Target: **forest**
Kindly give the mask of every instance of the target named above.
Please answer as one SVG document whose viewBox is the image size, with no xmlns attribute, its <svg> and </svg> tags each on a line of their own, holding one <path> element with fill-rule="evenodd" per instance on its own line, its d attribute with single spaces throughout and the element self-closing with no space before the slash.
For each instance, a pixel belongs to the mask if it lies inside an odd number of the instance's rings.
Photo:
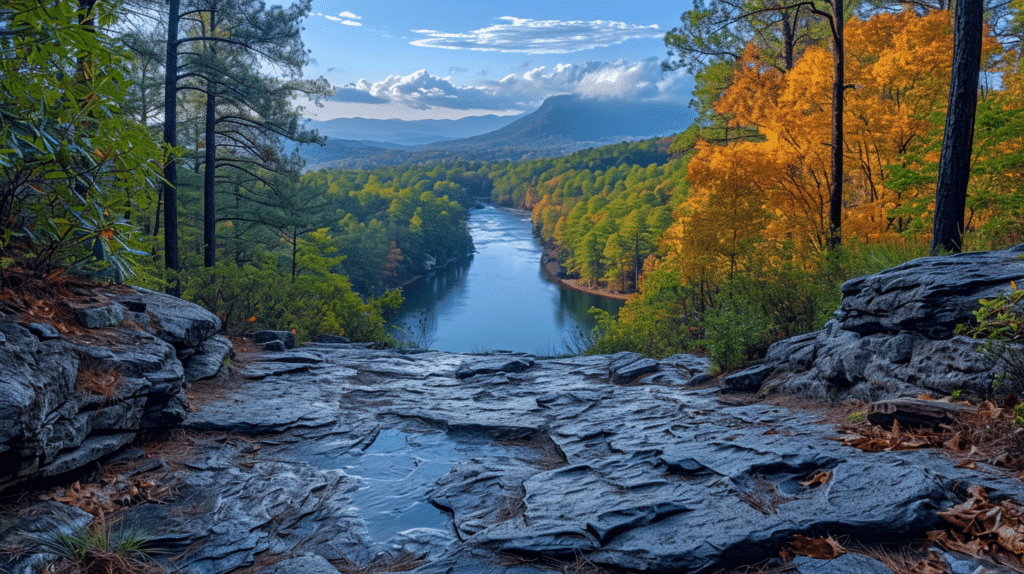
<svg viewBox="0 0 1024 574">
<path fill-rule="evenodd" d="M 301 72 L 309 57 L 298 33 L 309 8 L 309 0 L 284 8 L 239 0 L 109 1 L 101 0 L 59 1 L 14 0 L 0 10 L 0 220 L 4 221 L 0 265 L 4 270 L 45 272 L 56 269 L 177 293 L 216 312 L 230 334 L 265 328 L 292 329 L 302 340 L 323 332 L 365 340 L 392 341 L 384 319 L 401 303 L 400 286 L 432 268 L 473 252 L 466 224 L 469 193 L 479 178 L 463 164 L 361 173 L 303 173 L 297 146 L 322 144 L 323 138 L 304 128 L 295 97 L 323 98 L 331 93 L 327 81 L 302 79 Z"/>
<path fill-rule="evenodd" d="M 842 3 L 841 42 L 836 42 L 832 11 L 812 4 L 740 3 L 722 0 L 698 3 L 681 17 L 682 25 L 665 35 L 670 54 L 664 68 L 686 68 L 698 78 L 693 101 L 700 120 L 672 140 L 663 157 L 624 153 L 630 147 L 664 148 L 663 142 L 608 147 L 621 161 L 585 163 L 582 152 L 566 158 L 522 163 L 495 179 L 494 200 L 533 210 L 534 227 L 543 239 L 556 245 L 563 268 L 590 284 L 622 292 L 636 292 L 616 319 L 602 313 L 600 328 L 590 336 L 591 352 L 631 350 L 657 357 L 690 350 L 709 354 L 720 368 L 732 368 L 763 355 L 771 341 L 820 328 L 838 306 L 842 281 L 950 247 L 933 245 L 937 187 L 954 56 L 954 15 L 946 4 Z M 1020 188 L 1024 130 L 1019 7 L 1012 3 L 989 3 L 978 39 L 977 106 L 964 159 L 963 217 L 955 229 L 955 251 L 1001 248 L 1024 241 L 1024 202 Z M 843 80 L 840 147 L 833 146 L 837 50 L 841 52 Z M 843 175 L 833 179 L 837 158 Z"/>
<path fill-rule="evenodd" d="M 292 328 L 302 340 L 322 332 L 392 342 L 385 319 L 401 302 L 400 288 L 419 275 L 473 253 L 465 220 L 478 198 L 532 211 L 536 233 L 557 254 L 567 275 L 601 289 L 634 294 L 617 318 L 601 315 L 598 330 L 584 335 L 592 353 L 631 349 L 657 358 L 685 350 L 706 353 L 724 370 L 760 356 L 773 340 L 819 328 L 836 308 L 842 281 L 932 252 L 1001 248 L 1024 240 L 1020 166 L 1024 164 L 1024 84 L 1020 54 L 1023 29 L 1018 3 L 992 1 L 977 11 L 977 33 L 946 2 L 799 2 L 699 0 L 666 35 L 666 69 L 685 69 L 696 78 L 694 126 L 673 137 L 606 146 L 561 157 L 514 162 L 444 161 L 361 170 L 304 171 L 297 146 L 322 144 L 324 138 L 304 128 L 296 98 L 324 99 L 332 93 L 327 81 L 300 76 L 309 55 L 297 33 L 311 0 L 285 8 L 237 0 L 9 0 L 0 11 L 0 270 L 62 269 L 180 294 L 215 311 L 233 334 L 261 328 Z M 958 51 L 973 45 L 977 53 L 971 113 L 947 113 Z M 944 158 L 944 135 L 968 115 L 967 139 L 952 155 L 970 163 L 956 170 Z M 962 181 L 961 191 L 937 193 L 951 173 Z M 955 34 L 977 41 L 954 45 Z M 951 221 L 954 231 L 932 232 Z"/>
</svg>

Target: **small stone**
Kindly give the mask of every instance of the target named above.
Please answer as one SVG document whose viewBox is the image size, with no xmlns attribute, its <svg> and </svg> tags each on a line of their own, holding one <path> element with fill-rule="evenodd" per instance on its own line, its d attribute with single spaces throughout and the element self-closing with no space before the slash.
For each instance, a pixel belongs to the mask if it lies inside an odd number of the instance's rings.
<svg viewBox="0 0 1024 574">
<path fill-rule="evenodd" d="M 706 373 L 702 373 L 691 378 L 687 381 L 686 386 L 690 387 L 695 386 L 699 386 L 708 383 L 712 381 L 714 377 Z"/>
<path fill-rule="evenodd" d="M 34 335 L 41 341 L 53 340 L 61 338 L 61 333 L 56 328 L 51 325 L 39 323 L 31 323 L 27 324 L 22 324 Z"/>
<path fill-rule="evenodd" d="M 617 384 L 629 383 L 647 374 L 655 372 L 660 368 L 658 362 L 649 358 L 644 358 L 623 366 L 614 370 L 611 377 L 613 382 Z"/>
<path fill-rule="evenodd" d="M 261 344 L 273 341 L 281 341 L 286 348 L 291 349 L 296 346 L 295 334 L 289 331 L 279 331 L 266 330 L 253 333 L 247 336 L 254 344 Z"/>
<path fill-rule="evenodd" d="M 126 318 L 125 307 L 118 305 L 109 305 L 101 307 L 84 308 L 76 310 L 76 318 L 78 322 L 87 328 L 94 329 L 114 326 L 119 324 Z"/>
<path fill-rule="evenodd" d="M 755 392 L 760 389 L 761 385 L 774 370 L 774 366 L 770 365 L 759 365 L 729 376 L 725 377 L 724 381 L 724 385 L 727 390 L 735 392 Z"/>
<path fill-rule="evenodd" d="M 283 341 L 277 340 L 273 340 L 265 342 L 261 345 L 261 349 L 265 351 L 274 352 L 282 352 L 286 350 L 286 345 Z"/>
</svg>

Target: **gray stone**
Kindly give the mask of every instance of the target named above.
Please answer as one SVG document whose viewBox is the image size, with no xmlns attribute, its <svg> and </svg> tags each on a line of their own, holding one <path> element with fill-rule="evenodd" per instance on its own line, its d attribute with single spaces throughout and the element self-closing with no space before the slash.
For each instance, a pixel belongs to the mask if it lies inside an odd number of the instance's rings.
<svg viewBox="0 0 1024 574">
<path fill-rule="evenodd" d="M 127 318 L 126 308 L 119 304 L 110 304 L 103 306 L 77 309 L 75 313 L 77 321 L 84 326 L 92 329 L 109 327 L 118 325 Z"/>
<path fill-rule="evenodd" d="M 253 468 L 238 467 L 237 445 L 191 465 L 211 474 L 203 499 L 220 493 L 221 504 L 245 511 L 243 515 L 217 511 L 222 530 L 212 532 L 204 522 L 174 526 L 175 535 L 210 551 L 202 561 L 182 569 L 187 573 L 222 571 L 241 564 L 263 548 L 291 549 L 273 533 L 277 523 L 254 524 L 250 508 L 273 484 L 248 487 L 254 473 L 283 472 L 289 477 L 281 495 L 303 500 L 301 492 L 286 495 L 306 481 L 315 489 L 338 467 L 363 487 L 292 524 L 297 531 L 315 533 L 327 512 L 350 512 L 322 536 L 337 541 L 341 531 L 368 533 L 350 538 L 346 559 L 362 565 L 382 551 L 403 549 L 428 556 L 418 572 L 502 572 L 501 554 L 573 564 L 577 556 L 612 571 L 715 571 L 770 559 L 796 534 L 848 536 L 866 543 L 909 541 L 940 524 L 935 511 L 955 504 L 950 488 L 957 483 L 983 483 L 993 497 L 1023 498 L 1024 486 L 1014 479 L 963 468 L 933 452 L 864 453 L 827 439 L 836 429 L 818 422 L 814 414 L 761 404 L 734 406 L 720 403 L 716 389 L 690 389 L 680 385 L 613 385 L 608 378 L 611 357 L 537 359 L 522 373 L 492 372 L 457 379 L 457 371 L 493 358 L 435 353 L 409 354 L 347 346 L 303 347 L 301 356 L 318 360 L 294 365 L 265 360 L 247 367 L 265 373 L 188 416 L 187 429 L 244 432 L 265 443 Z M 800 483 L 822 469 L 833 473 L 825 487 L 808 488 Z M 808 562 L 807 568 L 858 568 L 856 556 L 824 564 Z M 442 516 L 427 517 L 426 501 L 450 514 L 450 527 Z M 764 493 L 774 491 L 780 495 L 774 503 Z M 439 448 L 452 458 L 439 460 Z M 235 484 L 225 493 L 218 484 Z M 301 371 L 272 370 L 301 366 Z"/>
<path fill-rule="evenodd" d="M 217 374 L 224 364 L 225 360 L 233 355 L 233 347 L 231 341 L 225 337 L 217 335 L 205 341 L 199 351 L 188 358 L 183 363 L 185 380 L 190 382 L 213 377 Z"/>
<path fill-rule="evenodd" d="M 166 294 L 135 287 L 132 294 L 112 295 L 108 298 L 128 307 L 137 309 L 143 307 L 153 321 L 153 326 L 158 337 L 171 344 L 180 352 L 186 352 L 199 347 L 203 342 L 211 337 L 221 329 L 221 321 L 216 315 L 193 303 Z"/>
<path fill-rule="evenodd" d="M 277 340 L 272 340 L 259 344 L 260 349 L 264 351 L 271 352 L 283 352 L 287 349 L 286 345 L 283 341 Z"/>
<path fill-rule="evenodd" d="M 763 382 L 772 374 L 775 369 L 772 365 L 758 365 L 725 377 L 723 381 L 726 390 L 736 392 L 755 392 L 759 390 Z"/>
<path fill-rule="evenodd" d="M 320 555 L 306 555 L 282 561 L 271 566 L 258 570 L 253 574 L 338 574 L 338 569 Z"/>
<path fill-rule="evenodd" d="M 892 570 L 883 563 L 867 556 L 851 553 L 847 553 L 830 560 L 819 560 L 806 557 L 797 557 L 792 563 L 800 574 L 892 574 Z"/>
<path fill-rule="evenodd" d="M 936 392 L 947 395 L 956 390 L 977 398 L 990 396 L 995 369 L 992 361 L 977 351 L 980 342 L 954 333 L 957 325 L 971 322 L 979 300 L 1010 291 L 1010 281 L 1024 281 L 1024 244 L 1008 250 L 921 258 L 883 272 L 849 281 L 842 286 L 843 300 L 834 318 L 823 330 L 774 343 L 768 352 L 765 362 L 775 368 L 777 374 L 769 384 L 773 391 L 831 400 L 855 399 L 871 401 Z"/>
<path fill-rule="evenodd" d="M 60 332 L 55 328 L 52 325 L 40 323 L 29 323 L 23 325 L 35 336 L 41 341 L 47 341 L 61 338 L 62 336 Z"/>
<path fill-rule="evenodd" d="M 60 337 L 52 326 L 40 324 L 21 326 L 8 317 L 0 318 L 0 331 L 7 343 L 0 345 L 0 481 L 1 489 L 36 478 L 59 476 L 96 468 L 97 461 L 116 452 L 135 439 L 141 430 L 164 429 L 180 425 L 188 412 L 183 368 L 178 356 L 193 356 L 193 364 L 203 359 L 202 349 L 186 347 L 190 342 L 200 346 L 219 324 L 215 317 L 196 306 L 158 293 L 140 291 L 134 294 L 114 294 L 107 298 L 143 297 L 162 335 L 156 337 L 130 315 L 133 325 L 111 327 L 106 335 L 109 344 L 81 343 L 77 336 Z M 113 399 L 77 389 L 79 373 L 91 370 L 116 372 L 120 377 Z M 82 322 L 95 327 L 106 326 L 131 312 L 119 304 L 81 311 Z"/>
<path fill-rule="evenodd" d="M 643 358 L 624 365 L 613 367 L 611 373 L 611 381 L 617 384 L 623 384 L 632 382 L 645 375 L 658 371 L 660 367 L 657 361 L 647 358 Z"/>
<path fill-rule="evenodd" d="M 706 384 L 711 382 L 715 378 L 708 374 L 704 373 L 695 376 L 691 378 L 686 382 L 687 386 L 698 386 Z"/>
<path fill-rule="evenodd" d="M 295 334 L 290 331 L 279 331 L 265 330 L 252 333 L 246 336 L 255 344 L 262 344 L 270 342 L 279 341 L 288 349 L 293 349 L 296 345 L 296 341 Z"/>
<path fill-rule="evenodd" d="M 520 373 L 530 368 L 535 363 L 532 359 L 516 356 L 508 356 L 496 355 L 479 359 L 471 359 L 471 362 L 459 369 L 456 374 L 456 377 L 462 379 L 484 374 L 507 373 Z"/>
<path fill-rule="evenodd" d="M 32 539 L 51 537 L 58 533 L 69 535 L 89 525 L 93 521 L 93 516 L 79 509 L 57 502 L 52 501 L 36 505 L 31 512 L 22 514 L 6 513 L 0 514 L 0 550 L 0 572 L 15 574 L 42 574 L 50 564 L 59 558 L 55 555 L 46 553 L 18 552 L 7 552 L 8 549 L 26 548 L 30 549 L 38 545 Z"/>
</svg>

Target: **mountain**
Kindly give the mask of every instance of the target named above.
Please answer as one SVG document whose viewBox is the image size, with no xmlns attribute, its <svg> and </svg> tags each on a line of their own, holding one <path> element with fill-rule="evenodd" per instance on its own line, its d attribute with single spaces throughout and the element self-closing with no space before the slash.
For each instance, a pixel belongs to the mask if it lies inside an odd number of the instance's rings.
<svg viewBox="0 0 1024 574">
<path fill-rule="evenodd" d="M 680 104 L 588 98 L 572 95 L 548 97 L 536 111 L 515 119 L 490 132 L 454 140 L 440 141 L 412 147 L 381 143 L 381 136 L 376 134 L 345 140 L 329 138 L 326 147 L 304 146 L 301 153 L 307 160 L 307 169 L 335 168 L 360 169 L 374 166 L 456 159 L 490 161 L 519 160 L 566 155 L 580 149 L 674 134 L 685 130 L 693 122 L 694 112 Z M 376 125 L 398 130 L 392 133 L 411 133 L 395 120 L 363 120 L 389 123 Z M 349 125 L 374 126 L 350 121 Z M 430 120 L 438 123 L 451 120 Z"/>
<path fill-rule="evenodd" d="M 341 118 L 325 121 L 307 120 L 308 127 L 315 129 L 323 136 L 344 140 L 364 141 L 371 144 L 375 142 L 413 146 L 427 144 L 440 141 L 464 138 L 497 130 L 518 119 L 522 115 L 500 116 L 499 115 L 471 116 L 455 120 L 426 120 L 406 121 L 394 119 Z"/>
</svg>

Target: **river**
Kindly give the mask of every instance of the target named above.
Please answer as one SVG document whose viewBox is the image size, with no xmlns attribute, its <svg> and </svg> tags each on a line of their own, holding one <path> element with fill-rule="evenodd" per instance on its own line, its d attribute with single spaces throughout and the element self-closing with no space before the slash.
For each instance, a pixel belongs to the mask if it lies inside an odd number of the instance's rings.
<svg viewBox="0 0 1024 574">
<path fill-rule="evenodd" d="M 589 332 L 596 323 L 587 311 L 595 306 L 616 315 L 623 302 L 564 288 L 546 277 L 541 267 L 542 245 L 533 234 L 530 212 L 487 206 L 470 212 L 469 227 L 476 249 L 472 258 L 427 276 L 404 289 L 405 303 L 390 323 L 405 330 L 397 335 L 434 350 L 474 353 L 501 350 L 524 352 L 544 356 L 556 355 L 574 350 L 573 337 L 580 328 Z"/>
</svg>

